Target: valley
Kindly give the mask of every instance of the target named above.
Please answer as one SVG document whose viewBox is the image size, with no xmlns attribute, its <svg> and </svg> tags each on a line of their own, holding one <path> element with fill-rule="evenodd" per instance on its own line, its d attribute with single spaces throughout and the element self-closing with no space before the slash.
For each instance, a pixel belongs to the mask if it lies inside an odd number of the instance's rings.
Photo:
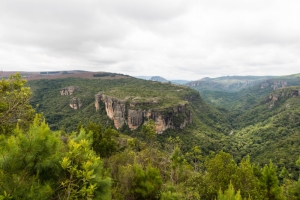
<svg viewBox="0 0 300 200">
<path fill-rule="evenodd" d="M 218 151 L 223 150 L 232 154 L 238 162 L 246 155 L 250 155 L 254 162 L 262 165 L 267 164 L 270 158 L 277 164 L 291 168 L 295 168 L 294 162 L 300 154 L 299 149 L 291 152 L 288 150 L 297 146 L 300 132 L 298 124 L 299 119 L 300 101 L 297 94 L 300 79 L 299 75 L 293 75 L 282 77 L 224 77 L 212 79 L 206 78 L 194 86 L 195 82 L 189 83 L 185 86 L 172 84 L 167 82 L 149 81 L 126 77 L 119 79 L 84 79 L 72 78 L 48 80 L 36 80 L 27 82 L 34 92 L 31 101 L 32 106 L 39 104 L 36 108 L 37 112 L 43 113 L 52 130 L 62 129 L 68 132 L 75 130 L 79 122 L 86 124 L 90 121 L 100 123 L 106 127 L 112 126 L 118 130 L 132 136 L 137 135 L 144 123 L 151 119 L 155 122 L 159 140 L 164 143 L 169 136 L 180 136 L 183 141 L 183 150 L 187 151 L 194 145 L 199 145 L 203 152 Z M 272 154 L 279 144 L 293 139 L 292 145 L 288 143 L 281 147 L 280 153 Z M 62 88 L 67 88 L 73 85 L 76 89 L 66 95 L 62 95 Z M 272 151 L 269 145 L 274 146 Z M 299 172 L 295 172 L 295 178 Z M 200 94 L 194 90 L 199 90 Z"/>
<path fill-rule="evenodd" d="M 45 118 L 44 122 L 37 122 L 27 116 L 28 121 L 34 121 L 29 127 L 25 120 L 21 128 L 30 132 L 34 129 L 47 129 L 50 138 L 58 136 L 66 143 L 80 141 L 82 137 L 89 142 L 94 152 L 101 157 L 107 176 L 103 176 L 103 181 L 113 180 L 111 199 L 141 199 L 141 194 L 133 189 L 136 180 L 130 178 L 138 176 L 136 169 L 140 173 L 155 173 L 164 184 L 152 182 L 153 187 L 159 187 L 159 195 L 153 191 L 148 193 L 158 197 L 142 196 L 147 199 L 213 199 L 220 196 L 219 188 L 225 194 L 229 191 L 231 182 L 234 188 L 240 190 L 243 197 L 250 196 L 254 199 L 270 199 L 262 186 L 265 182 L 266 170 L 271 170 L 276 181 L 272 187 L 276 188 L 281 199 L 297 199 L 296 192 L 299 186 L 300 158 L 300 74 L 277 77 L 223 77 L 212 79 L 207 78 L 184 85 L 175 85 L 168 81 L 143 80 L 124 75 L 105 72 L 82 72 L 76 76 L 53 78 L 43 78 L 29 79 L 25 86 L 30 87 L 32 93 L 28 102 L 36 112 L 41 114 L 38 118 Z M 22 136 L 18 129 L 14 130 L 6 124 L 1 124 L 3 134 L 15 139 Z M 1 152 L 6 152 L 5 148 L 10 145 L 3 135 L 2 143 L 5 147 Z M 239 182 L 242 176 L 245 183 Z M 126 185 L 126 187 L 120 186 L 118 182 Z M 0 161 L 5 164 L 9 159 Z M 289 195 L 281 193 L 289 191 Z M 30 110 L 31 117 L 35 114 Z M 144 180 L 153 180 L 149 177 Z M 190 197 L 183 198 L 184 194 Z M 16 132 L 20 135 L 13 136 Z"/>
</svg>

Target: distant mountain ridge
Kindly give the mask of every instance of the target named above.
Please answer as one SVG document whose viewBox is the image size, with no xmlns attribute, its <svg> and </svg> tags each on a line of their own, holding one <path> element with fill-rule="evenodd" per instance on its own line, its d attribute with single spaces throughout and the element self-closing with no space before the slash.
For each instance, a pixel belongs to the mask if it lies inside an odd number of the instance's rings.
<svg viewBox="0 0 300 200">
<path fill-rule="evenodd" d="M 228 90 L 227 91 L 225 87 L 223 90 L 218 90 L 220 89 L 213 86 L 207 85 L 204 88 L 203 85 L 195 87 L 190 87 L 200 92 L 203 99 L 209 103 L 215 106 L 222 107 L 233 110 L 239 110 L 239 112 L 250 108 L 259 102 L 261 98 L 263 98 L 271 92 L 278 89 L 287 87 L 292 86 L 296 86 L 300 85 L 300 74 L 293 74 L 295 75 L 283 76 L 271 77 L 267 79 L 262 78 L 255 81 L 246 87 L 244 84 L 238 91 Z M 248 79 L 248 77 L 241 77 L 245 79 Z"/>
<path fill-rule="evenodd" d="M 253 86 L 263 81 L 267 80 L 271 78 L 277 78 L 274 76 L 226 76 L 222 77 L 212 78 L 206 77 L 196 81 L 192 81 L 185 84 L 192 88 L 199 91 L 209 90 L 214 91 L 224 91 L 235 92 L 240 90 L 246 88 Z"/>
<path fill-rule="evenodd" d="M 169 81 L 164 78 L 160 76 L 152 76 L 150 80 L 154 81 L 163 82 L 167 82 Z"/>
<path fill-rule="evenodd" d="M 180 85 L 184 85 L 189 82 L 191 81 L 185 80 L 168 80 L 160 76 L 134 76 L 137 78 L 145 80 L 150 80 L 160 82 L 167 83 L 165 82 L 170 82 L 174 84 Z"/>
</svg>

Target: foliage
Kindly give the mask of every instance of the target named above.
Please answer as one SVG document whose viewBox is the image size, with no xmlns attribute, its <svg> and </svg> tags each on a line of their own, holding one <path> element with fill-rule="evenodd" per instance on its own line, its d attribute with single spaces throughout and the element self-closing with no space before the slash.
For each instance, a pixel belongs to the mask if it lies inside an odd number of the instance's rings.
<svg viewBox="0 0 300 200">
<path fill-rule="evenodd" d="M 66 156 L 65 155 L 60 163 L 64 171 L 64 176 L 63 181 L 61 181 L 60 191 L 59 194 L 60 198 L 67 199 L 110 199 L 110 195 L 109 191 L 110 185 L 110 179 L 104 176 L 102 165 L 100 158 L 96 156 L 95 152 L 91 150 L 92 142 L 92 134 L 87 134 L 82 130 L 78 136 L 73 138 L 70 138 L 68 142 L 68 150 Z"/>
<path fill-rule="evenodd" d="M 232 184 L 233 182 L 235 188 L 238 189 L 243 197 L 251 197 L 254 199 L 261 199 L 261 194 L 259 186 L 259 179 L 256 174 L 256 169 L 254 165 L 250 162 L 250 157 L 248 156 L 243 158 L 241 162 L 239 163 L 235 173 L 232 178 Z"/>
<path fill-rule="evenodd" d="M 3 196 L 15 199 L 48 199 L 54 192 L 57 182 L 50 180 L 58 180 L 61 171 L 62 171 L 59 165 L 59 161 L 63 155 L 59 152 L 62 150 L 62 143 L 56 133 L 52 133 L 44 121 L 40 122 L 39 116 L 37 115 L 28 132 L 24 133 L 22 129 L 19 128 L 15 129 L 14 134 L 6 138 L 2 143 L 0 165 L 0 194 L 7 194 Z"/>
<path fill-rule="evenodd" d="M 224 108 L 217 109 L 205 103 L 198 93 L 185 87 L 140 80 L 131 78 L 119 80 L 90 80 L 69 78 L 60 80 L 48 80 L 28 82 L 35 89 L 30 103 L 39 105 L 36 110 L 44 112 L 50 128 L 40 115 L 36 115 L 35 121 L 30 119 L 25 124 L 4 122 L 2 127 L 9 127 L 4 134 L 0 134 L 0 199 L 124 199 L 128 200 L 143 199 L 279 199 L 299 199 L 300 183 L 299 175 L 300 115 L 300 101 L 293 91 L 300 91 L 300 87 L 289 87 L 277 90 L 262 98 L 270 88 L 263 91 L 257 86 L 232 94 L 231 100 L 238 96 L 242 98 L 225 104 L 237 102 L 234 112 Z M 193 123 L 183 129 L 168 130 L 159 135 L 155 133 L 155 123 L 151 121 L 134 131 L 130 131 L 125 128 L 119 132 L 110 127 L 113 122 L 106 117 L 104 105 L 100 105 L 98 114 L 94 109 L 94 95 L 100 90 L 106 94 L 115 95 L 119 98 L 134 100 L 138 103 L 144 102 L 159 101 L 154 110 L 166 109 L 170 106 L 188 102 L 193 118 Z M 75 96 L 81 98 L 84 103 L 83 109 L 73 110 L 69 107 L 69 99 Z M 71 96 L 60 96 L 59 89 L 73 84 L 79 87 Z M 154 105 L 145 103 L 136 107 L 140 109 L 149 109 Z M 14 80 L 21 89 L 26 87 L 19 77 Z M 298 79 L 294 77 L 284 77 L 297 83 Z M 247 96 L 245 92 L 260 90 Z M 32 109 L 26 100 L 23 106 Z M 182 116 L 178 115 L 176 119 L 180 121 Z M 20 98 L 11 94 L 10 98 Z M 49 128 L 61 131 L 53 132 Z M 274 95 L 278 99 L 273 102 Z M 273 162 L 268 161 L 272 158 Z"/>
<path fill-rule="evenodd" d="M 90 133 L 88 132 L 91 131 L 93 135 L 93 140 L 92 147 L 95 152 L 102 157 L 108 157 L 112 155 L 112 153 L 116 152 L 118 147 L 116 141 L 112 138 L 118 136 L 118 132 L 110 127 L 104 130 L 103 134 L 102 131 L 102 125 L 91 122 L 90 121 L 85 129 L 86 133 Z M 81 127 L 80 123 L 77 127 Z"/>
<path fill-rule="evenodd" d="M 161 177 L 158 169 L 151 166 L 151 164 L 148 165 L 144 171 L 142 167 L 143 166 L 134 163 L 133 168 L 133 182 L 131 191 L 134 195 L 135 199 L 150 199 L 148 200 L 155 199 L 159 199 L 160 194 L 160 190 L 162 183 Z"/>
<path fill-rule="evenodd" d="M 233 186 L 231 183 L 230 183 L 227 190 L 225 190 L 224 194 L 221 189 L 219 190 L 218 197 L 217 199 L 220 200 L 242 200 L 242 198 L 240 194 L 240 193 L 239 189 L 236 194 Z"/>
<path fill-rule="evenodd" d="M 206 169 L 208 173 L 207 177 L 210 182 L 209 183 L 209 187 L 208 191 L 213 195 L 216 195 L 219 189 L 223 190 L 224 191 L 226 189 L 230 182 L 237 169 L 237 166 L 233 159 L 231 155 L 222 151 L 214 157 L 210 159 L 207 159 L 206 164 L 205 162 Z"/>
<path fill-rule="evenodd" d="M 26 80 L 21 79 L 21 75 L 17 73 L 17 74 L 10 76 L 7 80 L 5 79 L 0 80 L 0 134 L 7 134 L 11 132 L 18 122 L 20 127 L 28 127 L 30 123 L 33 119 L 35 112 L 29 104 L 29 100 L 31 96 L 31 92 L 29 87 L 25 87 Z"/>
<path fill-rule="evenodd" d="M 274 200 L 278 200 L 285 199 L 282 193 L 282 190 L 278 184 L 279 184 L 279 182 L 276 173 L 276 167 L 275 169 L 271 160 L 270 163 L 270 164 L 265 166 L 262 170 L 262 173 L 260 179 L 260 186 L 263 192 L 263 195 L 265 199 Z"/>
<path fill-rule="evenodd" d="M 200 80 L 196 81 L 192 81 L 191 83 L 187 83 L 188 86 L 189 84 L 192 88 L 201 92 L 204 91 L 218 91 L 235 92 L 239 91 L 243 89 L 248 88 L 257 84 L 261 82 L 265 81 L 269 79 L 275 78 L 277 77 L 267 76 L 224 76 L 222 77 L 212 78 L 206 77 Z"/>
<path fill-rule="evenodd" d="M 176 146 L 170 158 L 171 162 L 171 182 L 174 184 L 178 184 L 182 175 L 183 171 L 184 156 L 178 146 Z"/>
<path fill-rule="evenodd" d="M 104 176 L 103 170 L 100 159 L 91 149 L 91 134 L 87 135 L 82 131 L 78 137 L 73 136 L 68 141 L 68 148 L 63 143 L 59 132 L 52 132 L 44 121 L 43 122 L 38 114 L 27 133 L 18 127 L 14 131 L 14 135 L 8 137 L 2 140 L 2 146 L 0 150 L 1 155 L 0 164 L 0 194 L 4 194 L 2 198 L 23 199 L 48 199 L 52 198 L 59 199 L 75 199 L 73 198 L 88 199 L 96 198 L 101 199 L 108 199 L 110 195 L 109 190 L 110 180 Z M 65 153 L 66 148 L 68 149 Z"/>
<path fill-rule="evenodd" d="M 193 165 L 195 171 L 199 171 L 200 170 L 203 159 L 202 153 L 199 147 L 200 146 L 194 146 L 191 150 L 191 151 L 186 153 L 186 157 Z"/>
</svg>

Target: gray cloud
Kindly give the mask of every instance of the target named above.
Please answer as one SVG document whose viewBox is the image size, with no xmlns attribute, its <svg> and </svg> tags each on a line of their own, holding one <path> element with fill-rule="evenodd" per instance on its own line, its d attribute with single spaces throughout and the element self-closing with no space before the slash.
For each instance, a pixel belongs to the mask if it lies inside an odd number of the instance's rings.
<svg viewBox="0 0 300 200">
<path fill-rule="evenodd" d="M 296 0 L 247 0 L 243 1 L 235 0 L 186 1 L 182 0 L 145 1 L 135 0 L 103 0 L 99 1 L 91 0 L 85 1 L 73 0 L 59 1 L 23 0 L 0 1 L 0 67 L 4 70 L 43 70 L 82 69 L 96 71 L 109 71 L 134 75 L 160 75 L 170 79 L 198 79 L 208 76 L 212 77 L 224 75 L 274 75 L 298 73 L 300 61 L 300 28 L 298 24 L 300 20 L 300 2 Z"/>
</svg>

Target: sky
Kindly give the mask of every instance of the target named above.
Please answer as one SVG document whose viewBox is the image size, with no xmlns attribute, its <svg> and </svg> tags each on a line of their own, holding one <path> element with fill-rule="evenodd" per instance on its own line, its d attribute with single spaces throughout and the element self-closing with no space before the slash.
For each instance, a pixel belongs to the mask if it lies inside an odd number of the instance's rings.
<svg viewBox="0 0 300 200">
<path fill-rule="evenodd" d="M 0 0 L 0 68 L 4 71 L 41 71 L 74 70 L 103 71 L 127 74 L 133 76 L 161 76 L 167 79 L 197 80 L 206 77 L 215 77 L 231 75 L 284 75 L 300 73 L 300 0 L 294 0 L 126 0 L 17 0 Z"/>
</svg>

